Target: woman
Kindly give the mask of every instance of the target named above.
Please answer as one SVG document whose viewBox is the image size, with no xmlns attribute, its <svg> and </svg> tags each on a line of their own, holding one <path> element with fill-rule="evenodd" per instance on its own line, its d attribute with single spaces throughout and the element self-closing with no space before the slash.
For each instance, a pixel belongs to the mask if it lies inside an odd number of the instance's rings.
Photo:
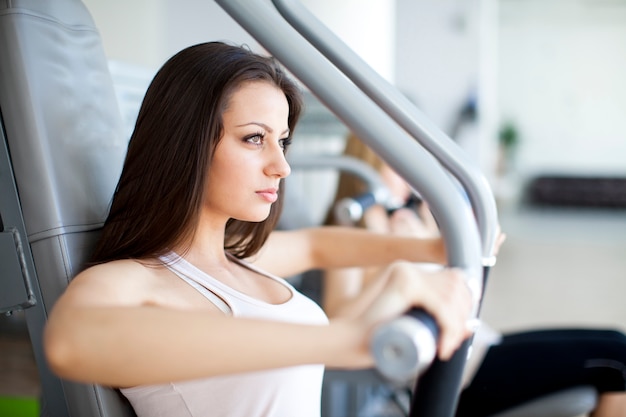
<svg viewBox="0 0 626 417">
<path fill-rule="evenodd" d="M 558 329 L 540 330 L 500 335 L 483 325 L 474 338 L 473 353 L 466 368 L 464 389 L 460 396 L 457 417 L 476 417 L 487 416 L 552 392 L 580 385 L 594 385 L 601 395 L 592 417 L 626 417 L 626 336 L 618 331 L 583 329 Z M 380 174 L 395 200 L 406 202 L 405 206 L 389 213 L 384 206 L 373 206 L 364 213 L 359 226 L 388 234 L 433 237 L 439 235 L 437 225 L 425 203 L 416 202 L 408 185 L 370 149 L 354 135 L 349 135 L 344 154 L 358 158 L 372 165 Z M 324 281 L 322 302 L 328 317 L 349 317 L 360 313 L 363 301 L 370 299 L 376 286 L 375 279 L 377 268 L 347 268 L 327 271 Z M 334 202 L 365 193 L 365 185 L 352 175 L 341 174 Z M 326 224 L 334 224 L 331 209 L 327 215 Z M 499 249 L 503 239 L 502 234 L 496 245 Z"/>
<path fill-rule="evenodd" d="M 90 266 L 74 278 L 51 312 L 45 333 L 45 351 L 52 371 L 69 380 L 119 387 L 139 416 L 319 416 L 323 367 L 361 368 L 373 366 L 367 342 L 374 327 L 417 305 L 431 312 L 443 329 L 437 354 L 447 360 L 468 334 L 466 323 L 471 309 L 469 292 L 459 271 L 449 270 L 426 274 L 407 262 L 393 263 L 378 276 L 380 290 L 365 313 L 357 317 L 329 321 L 321 309 L 277 276 L 290 276 L 311 268 L 334 268 L 355 265 L 384 265 L 400 258 L 412 261 L 443 261 L 445 252 L 440 239 L 394 238 L 346 228 L 323 228 L 271 233 L 281 209 L 283 180 L 291 170 L 284 157 L 302 107 L 300 91 L 271 58 L 262 57 L 243 48 L 215 42 L 191 46 L 172 57 L 157 73 L 144 98 L 112 204 Z"/>
</svg>

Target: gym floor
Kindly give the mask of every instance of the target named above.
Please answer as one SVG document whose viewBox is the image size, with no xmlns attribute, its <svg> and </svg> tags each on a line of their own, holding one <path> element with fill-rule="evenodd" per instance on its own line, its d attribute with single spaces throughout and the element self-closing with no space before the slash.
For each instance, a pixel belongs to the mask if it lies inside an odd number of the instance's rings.
<svg viewBox="0 0 626 417">
<path fill-rule="evenodd" d="M 499 215 L 501 226 L 507 238 L 498 255 L 497 263 L 490 272 L 481 318 L 499 331 L 517 330 L 533 327 L 568 326 L 610 327 L 626 331 L 626 304 L 623 299 L 626 292 L 626 211 L 611 209 L 571 209 L 518 208 L 500 209 Z"/>
<path fill-rule="evenodd" d="M 626 303 L 623 298 L 626 293 L 626 210 L 534 209 L 516 208 L 500 209 L 500 221 L 507 238 L 499 253 L 497 265 L 492 268 L 483 305 L 482 319 L 494 328 L 504 331 L 553 326 L 577 326 L 610 327 L 626 331 Z M 37 398 L 41 390 L 27 332 L 24 330 L 22 317 L 18 314 L 12 317 L 0 316 L 0 398 Z"/>
</svg>

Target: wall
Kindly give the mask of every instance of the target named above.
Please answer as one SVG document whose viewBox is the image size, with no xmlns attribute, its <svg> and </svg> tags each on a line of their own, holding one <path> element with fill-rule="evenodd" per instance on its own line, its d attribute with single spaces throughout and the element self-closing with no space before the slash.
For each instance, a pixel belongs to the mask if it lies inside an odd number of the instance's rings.
<svg viewBox="0 0 626 417">
<path fill-rule="evenodd" d="M 494 157 L 497 138 L 498 111 L 497 107 L 496 80 L 497 64 L 496 60 L 497 0 L 397 0 L 397 36 L 396 83 L 428 118 L 463 148 L 488 178 L 492 177 L 495 164 Z M 459 131 L 455 128 L 461 113 L 468 104 L 476 105 L 476 120 L 466 120 Z"/>
<path fill-rule="evenodd" d="M 432 121 L 449 135 L 458 112 L 471 96 L 478 100 L 480 118 L 458 139 L 489 178 L 494 180 L 498 128 L 505 121 L 512 120 L 519 129 L 521 141 L 513 166 L 516 188 L 527 178 L 541 173 L 598 174 L 624 175 L 626 150 L 626 80 L 622 74 L 626 73 L 626 0 L 422 0 L 370 1 L 366 10 L 357 0 L 327 1 L 305 0 L 305 4 L 359 52 L 382 74 L 405 92 Z M 259 48 L 256 42 L 214 2 L 203 0 L 106 0 L 85 0 L 102 32 L 107 53 L 112 60 L 139 65 L 154 70 L 166 59 L 184 46 L 210 39 L 225 39 Z M 395 6 L 395 24 L 389 13 L 394 10 Z"/>
<path fill-rule="evenodd" d="M 224 12 L 215 1 L 203 0 L 83 0 L 90 11 L 102 35 L 105 51 L 110 59 L 144 67 L 156 69 L 169 57 L 184 47 L 197 43 L 210 40 L 227 40 L 237 43 L 250 45 L 252 49 L 259 50 L 258 43 Z"/>
<path fill-rule="evenodd" d="M 475 91 L 477 84 L 479 61 L 478 1 L 435 0 L 398 0 L 397 9 L 397 67 L 396 79 L 398 87 L 407 94 L 430 119 L 448 133 L 456 112 Z"/>
<path fill-rule="evenodd" d="M 626 1 L 546 0 L 500 0 L 499 100 L 503 120 L 512 120 L 519 128 L 521 141 L 515 167 L 519 175 L 524 178 L 544 173 L 561 173 L 571 175 L 626 175 L 626 53 Z"/>
</svg>

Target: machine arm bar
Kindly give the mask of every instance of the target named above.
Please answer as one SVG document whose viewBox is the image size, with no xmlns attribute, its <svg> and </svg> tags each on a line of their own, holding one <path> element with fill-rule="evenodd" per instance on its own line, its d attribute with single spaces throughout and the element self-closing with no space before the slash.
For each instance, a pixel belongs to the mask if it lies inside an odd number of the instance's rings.
<svg viewBox="0 0 626 417">
<path fill-rule="evenodd" d="M 311 13 L 298 0 L 272 0 L 277 9 L 288 22 L 395 120 L 414 137 L 446 167 L 464 187 L 472 204 L 482 239 L 483 255 L 487 264 L 492 263 L 494 245 L 497 232 L 497 210 L 491 190 L 484 176 L 467 156 L 463 150 L 435 125 L 412 103 L 392 85 L 375 71 L 358 55 Z"/>
<path fill-rule="evenodd" d="M 482 293 L 482 270 L 480 237 L 472 211 L 441 164 L 361 90 L 342 73 L 280 16 L 277 10 L 263 0 L 216 0 L 216 2 L 303 83 L 358 136 L 363 140 L 418 191 L 428 202 L 439 225 L 446 244 L 449 265 L 464 268 L 468 275 L 468 283 L 474 290 L 476 307 Z M 464 344 L 455 354 L 460 360 L 452 362 L 451 366 L 437 365 L 433 379 L 438 380 L 439 373 L 445 380 L 431 394 L 428 403 L 448 404 L 427 417 L 452 417 L 456 406 L 468 344 Z"/>
</svg>

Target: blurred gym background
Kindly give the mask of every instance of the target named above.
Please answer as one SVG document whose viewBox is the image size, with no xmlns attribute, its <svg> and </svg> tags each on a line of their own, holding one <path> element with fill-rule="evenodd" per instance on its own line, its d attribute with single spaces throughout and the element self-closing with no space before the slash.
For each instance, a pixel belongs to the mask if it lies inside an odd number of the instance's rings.
<svg viewBox="0 0 626 417">
<path fill-rule="evenodd" d="M 470 154 L 492 185 L 498 206 L 501 226 L 507 237 L 489 279 L 482 317 L 494 328 L 505 331 L 531 327 L 574 326 L 626 328 L 626 93 L 626 0 L 370 0 L 302 0 L 305 5 L 362 56 L 369 64 L 402 91 L 437 125 Z M 101 32 L 129 134 L 145 88 L 155 71 L 169 56 L 188 45 L 209 40 L 226 40 L 260 50 L 259 45 L 213 2 L 204 0 L 84 0 Z M 0 318 L 0 417 L 33 416 L 37 415 L 38 379 L 27 333 L 20 314 Z M 292 149 L 293 154 L 340 153 L 348 130 L 311 95 L 307 93 L 307 108 Z M 334 191 L 335 172 L 293 172 L 315 215 L 320 220 Z"/>
</svg>

